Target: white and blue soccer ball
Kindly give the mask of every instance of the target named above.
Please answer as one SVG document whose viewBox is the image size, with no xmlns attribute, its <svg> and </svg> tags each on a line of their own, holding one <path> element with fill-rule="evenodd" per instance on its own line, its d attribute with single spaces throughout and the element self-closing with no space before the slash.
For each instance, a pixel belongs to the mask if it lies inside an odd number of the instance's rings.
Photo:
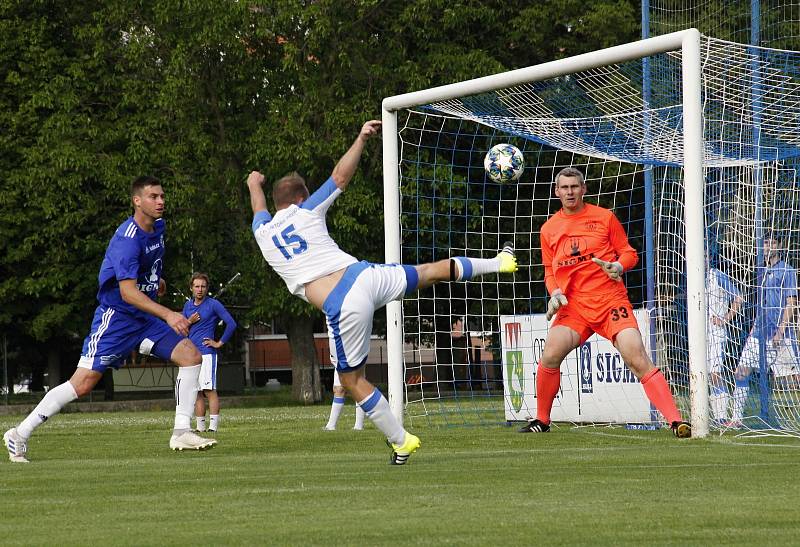
<svg viewBox="0 0 800 547">
<path fill-rule="evenodd" d="M 484 160 L 484 166 L 489 178 L 498 183 L 507 183 L 517 181 L 520 177 L 524 169 L 524 157 L 522 153 L 516 146 L 505 143 L 494 145 L 487 153 Z"/>
</svg>

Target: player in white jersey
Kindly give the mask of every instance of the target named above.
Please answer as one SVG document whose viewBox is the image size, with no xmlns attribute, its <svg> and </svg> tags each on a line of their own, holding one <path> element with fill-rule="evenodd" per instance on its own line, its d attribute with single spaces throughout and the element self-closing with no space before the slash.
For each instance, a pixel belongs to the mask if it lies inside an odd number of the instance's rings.
<svg viewBox="0 0 800 547">
<path fill-rule="evenodd" d="M 740 292 L 731 278 L 717 268 L 712 267 L 708 269 L 706 287 L 708 313 L 707 342 L 707 357 L 709 376 L 710 400 L 713 419 L 719 424 L 727 420 L 727 412 L 730 395 L 723 382 L 725 348 L 728 338 L 727 327 L 737 315 L 743 303 L 743 299 Z"/>
<path fill-rule="evenodd" d="M 247 180 L 254 217 L 252 228 L 265 259 L 284 281 L 290 291 L 324 312 L 327 320 L 331 357 L 343 386 L 381 432 L 385 434 L 392 448 L 390 463 L 401 466 L 420 445 L 419 438 L 406 431 L 391 412 L 386 398 L 364 376 L 364 366 L 368 352 L 374 312 L 391 301 L 400 299 L 406 294 L 441 281 L 463 281 L 489 273 L 516 271 L 517 267 L 512 245 L 507 243 L 496 257 L 489 259 L 454 258 L 416 266 L 360 262 L 340 249 L 328 233 L 325 217 L 328 208 L 347 186 L 354 175 L 366 142 L 380 131 L 381 122 L 373 120 L 365 123 L 353 144 L 337 163 L 330 178 L 310 196 L 304 180 L 296 173 L 291 173 L 277 181 L 271 190 L 276 210 L 274 218 L 268 213 L 263 188 L 264 176 L 256 171 L 250 173 Z"/>
</svg>

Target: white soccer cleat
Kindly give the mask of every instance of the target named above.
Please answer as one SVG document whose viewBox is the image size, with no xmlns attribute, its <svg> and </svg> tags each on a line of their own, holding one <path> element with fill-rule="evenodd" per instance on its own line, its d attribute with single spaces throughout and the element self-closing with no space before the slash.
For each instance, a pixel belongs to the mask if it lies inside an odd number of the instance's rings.
<svg viewBox="0 0 800 547">
<path fill-rule="evenodd" d="M 26 441 L 22 440 L 17 433 L 16 428 L 12 428 L 4 433 L 3 438 L 4 443 L 8 451 L 10 461 L 16 463 L 29 463 L 29 461 L 26 457 L 27 447 Z"/>
<path fill-rule="evenodd" d="M 217 440 L 202 437 L 191 431 L 187 431 L 179 435 L 173 435 L 170 440 L 170 448 L 177 451 L 190 450 L 203 450 L 212 447 L 217 444 Z"/>
</svg>

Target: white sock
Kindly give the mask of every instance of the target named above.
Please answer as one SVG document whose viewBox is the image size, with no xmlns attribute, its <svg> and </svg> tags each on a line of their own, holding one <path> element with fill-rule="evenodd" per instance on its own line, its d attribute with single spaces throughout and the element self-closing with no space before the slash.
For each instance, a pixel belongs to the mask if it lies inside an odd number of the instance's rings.
<svg viewBox="0 0 800 547">
<path fill-rule="evenodd" d="M 721 388 L 716 388 L 712 387 L 712 392 L 710 396 L 710 403 L 713 418 L 718 421 L 722 421 L 727 419 L 727 411 L 730 397 L 727 391 Z"/>
<path fill-rule="evenodd" d="M 65 406 L 70 402 L 76 399 L 77 395 L 71 383 L 67 381 L 48 391 L 44 397 L 35 408 L 17 427 L 17 433 L 23 440 L 27 441 L 35 429 L 40 425 L 59 412 Z"/>
<path fill-rule="evenodd" d="M 736 386 L 732 400 L 732 421 L 738 422 L 742 422 L 745 403 L 750 387 Z"/>
<path fill-rule="evenodd" d="M 331 430 L 335 429 L 340 415 L 344 406 L 345 401 L 345 397 L 334 397 L 331 407 L 330 414 L 328 422 L 324 428 Z"/>
<path fill-rule="evenodd" d="M 364 426 L 365 413 L 363 409 L 362 409 L 360 405 L 356 405 L 356 415 L 354 427 L 353 429 L 358 430 L 362 430 Z"/>
<path fill-rule="evenodd" d="M 198 393 L 198 382 L 200 370 L 200 364 L 192 366 L 180 367 L 177 375 L 175 388 L 176 408 L 174 431 L 175 435 L 191 430 L 191 418 L 194 412 L 195 404 Z"/>
<path fill-rule="evenodd" d="M 201 432 L 206 430 L 206 421 L 205 416 L 197 416 L 196 419 L 196 430 Z"/>
<path fill-rule="evenodd" d="M 214 414 L 210 415 L 210 424 L 209 429 L 216 431 L 218 429 L 219 421 L 219 415 L 212 415 Z"/>
<path fill-rule="evenodd" d="M 455 262 L 457 275 L 455 281 L 465 281 L 480 276 L 491 273 L 497 273 L 500 268 L 500 262 L 497 257 L 489 259 L 482 259 L 463 257 L 455 257 L 451 259 Z"/>
<path fill-rule="evenodd" d="M 388 402 L 378 389 L 377 387 L 371 395 L 358 403 L 364 410 L 369 418 L 376 426 L 388 439 L 392 444 L 403 444 L 405 440 L 405 431 L 399 422 L 391 412 Z"/>
</svg>

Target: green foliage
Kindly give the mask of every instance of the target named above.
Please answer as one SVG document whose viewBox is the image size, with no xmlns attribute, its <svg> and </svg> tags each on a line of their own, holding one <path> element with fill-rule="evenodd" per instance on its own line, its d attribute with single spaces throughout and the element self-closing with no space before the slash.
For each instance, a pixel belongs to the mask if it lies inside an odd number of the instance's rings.
<svg viewBox="0 0 800 547">
<path fill-rule="evenodd" d="M 171 289 L 166 305 L 181 307 L 191 270 L 206 270 L 215 285 L 242 271 L 242 278 L 226 292 L 225 303 L 250 305 L 252 321 L 289 315 L 312 317 L 318 312 L 286 291 L 283 283 L 265 264 L 251 234 L 249 201 L 244 181 L 249 170 L 260 169 L 271 181 L 294 169 L 306 177 L 312 190 L 325 180 L 366 119 L 380 117 L 380 102 L 386 96 L 516 68 L 637 38 L 637 3 L 618 0 L 587 3 L 569 0 L 532 3 L 524 1 L 376 0 L 274 0 L 255 2 L 76 1 L 71 2 L 0 0 L 0 68 L 5 82 L 0 91 L 0 165 L 3 175 L 0 199 L 0 323 L 13 346 L 46 342 L 69 353 L 71 363 L 95 306 L 96 275 L 106 245 L 116 226 L 130 214 L 128 184 L 136 175 L 153 174 L 162 179 L 167 195 L 168 236 L 165 275 Z M 342 248 L 362 259 L 383 260 L 382 175 L 380 142 L 370 142 L 352 185 L 329 214 L 329 228 Z"/>
</svg>

